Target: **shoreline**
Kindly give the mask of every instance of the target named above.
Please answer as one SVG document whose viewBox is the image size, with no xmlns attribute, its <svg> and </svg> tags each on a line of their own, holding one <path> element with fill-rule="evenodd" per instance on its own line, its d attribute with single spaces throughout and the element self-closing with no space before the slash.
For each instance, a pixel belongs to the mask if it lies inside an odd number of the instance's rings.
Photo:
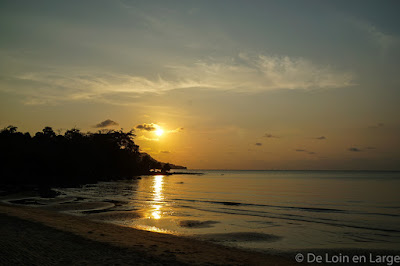
<svg viewBox="0 0 400 266">
<path fill-rule="evenodd" d="M 0 265 L 24 265 L 28 264 L 47 265 L 61 264 L 106 265 L 112 264 L 125 265 L 299 265 L 294 256 L 299 253 L 303 254 L 305 258 L 318 256 L 325 258 L 363 256 L 399 256 L 399 250 L 369 249 L 362 248 L 356 249 L 342 248 L 326 249 L 301 249 L 281 251 L 277 250 L 271 250 L 267 253 L 258 251 L 226 246 L 204 240 L 187 237 L 147 231 L 134 228 L 91 220 L 81 217 L 34 207 L 0 203 L 0 220 L 2 224 L 0 231 Z M 306 263 L 311 265 L 316 264 L 315 260 L 314 263 Z"/>
<path fill-rule="evenodd" d="M 236 248 L 223 246 L 209 242 L 178 236 L 146 231 L 138 229 L 93 221 L 80 217 L 54 212 L 32 207 L 18 206 L 0 203 L 0 212 L 1 216 L 19 220 L 19 222 L 28 227 L 19 230 L 28 230 L 33 227 L 30 223 L 40 224 L 42 232 L 39 234 L 43 236 L 64 233 L 73 234 L 79 238 L 81 242 L 87 240 L 93 242 L 83 244 L 83 249 L 92 250 L 94 243 L 101 243 L 125 250 L 126 248 L 136 254 L 141 254 L 147 258 L 145 264 L 155 264 L 159 265 L 178 264 L 203 265 L 294 265 L 298 264 L 292 259 L 278 255 L 272 255 Z M 9 244 L 15 248 L 14 252 L 18 253 L 18 249 L 24 250 L 24 247 L 15 246 L 13 238 L 8 235 L 12 233 L 3 232 L 2 242 L 3 250 L 7 250 L 7 235 L 9 238 Z M 36 243 L 37 239 L 27 236 L 22 242 Z M 31 259 L 38 260 L 33 264 L 41 264 L 40 257 L 35 257 L 33 253 Z M 74 246 L 76 243 L 67 241 L 60 244 L 67 246 Z M 137 265 L 137 262 L 121 261 L 116 263 L 121 263 L 126 265 L 133 264 Z M 39 249 L 41 244 L 43 247 L 45 243 L 39 241 L 36 245 Z M 64 259 L 71 260 L 70 256 L 67 252 Z M 65 247 L 57 247 L 61 250 Z"/>
</svg>

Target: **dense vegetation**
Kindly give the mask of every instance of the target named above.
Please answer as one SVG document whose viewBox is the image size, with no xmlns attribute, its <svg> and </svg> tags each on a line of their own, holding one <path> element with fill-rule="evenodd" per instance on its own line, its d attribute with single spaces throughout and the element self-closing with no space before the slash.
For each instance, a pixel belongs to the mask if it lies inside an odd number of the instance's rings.
<svg viewBox="0 0 400 266">
<path fill-rule="evenodd" d="M 170 170 L 170 165 L 158 162 L 146 154 L 141 154 L 134 140 L 135 135 L 132 130 L 128 132 L 111 130 L 102 130 L 95 133 L 84 133 L 77 129 L 70 129 L 63 134 L 56 134 L 51 127 L 45 127 L 41 132 L 37 132 L 33 137 L 28 133 L 18 132 L 16 127 L 10 126 L 0 131 L 0 161 L 1 177 L 0 184 L 24 184 L 44 186 L 65 186 L 126 178 L 130 178 L 136 175 L 149 174 L 151 169 L 158 168 L 164 171 Z"/>
</svg>

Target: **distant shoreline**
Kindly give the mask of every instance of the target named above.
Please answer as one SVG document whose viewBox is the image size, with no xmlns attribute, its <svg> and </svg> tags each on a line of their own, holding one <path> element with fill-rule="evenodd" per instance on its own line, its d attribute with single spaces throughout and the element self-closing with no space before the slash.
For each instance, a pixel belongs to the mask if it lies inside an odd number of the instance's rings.
<svg viewBox="0 0 400 266">
<path fill-rule="evenodd" d="M 272 170 L 268 169 L 256 170 L 258 169 L 188 169 L 186 170 L 193 171 L 255 171 L 253 172 L 260 171 L 280 172 L 400 172 L 400 170 L 303 170 L 292 170 L 276 169 Z"/>
<path fill-rule="evenodd" d="M 171 172 L 169 173 L 153 173 L 149 175 L 204 175 L 204 173 L 198 172 Z"/>
</svg>

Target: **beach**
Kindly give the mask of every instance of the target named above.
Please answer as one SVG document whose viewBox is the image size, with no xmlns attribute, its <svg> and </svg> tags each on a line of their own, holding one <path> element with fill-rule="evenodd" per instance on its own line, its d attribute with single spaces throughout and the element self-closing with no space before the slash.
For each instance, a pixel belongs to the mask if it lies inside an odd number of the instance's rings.
<svg viewBox="0 0 400 266">
<path fill-rule="evenodd" d="M 271 255 L 229 247 L 184 237 L 140 230 L 133 228 L 92 221 L 79 217 L 32 207 L 0 204 L 1 235 L 0 260 L 0 265 L 24 265 L 28 264 L 41 265 L 188 265 L 296 265 L 295 261 L 288 258 L 276 255 Z"/>
<path fill-rule="evenodd" d="M 39 191 L 31 190 L 11 193 L 5 189 L 0 199 L 1 240 L 0 253 L 0 265 L 229 265 L 297 265 L 298 253 L 303 262 L 316 263 L 319 257 L 328 265 L 336 258 L 345 262 L 359 257 L 399 256 L 400 229 L 398 223 L 399 200 L 396 188 L 399 184 L 398 173 L 331 172 L 205 171 L 203 176 L 177 174 L 168 176 L 143 176 L 139 179 L 102 182 L 67 188 L 54 188 L 42 196 Z M 372 193 L 375 189 L 386 193 Z"/>
</svg>

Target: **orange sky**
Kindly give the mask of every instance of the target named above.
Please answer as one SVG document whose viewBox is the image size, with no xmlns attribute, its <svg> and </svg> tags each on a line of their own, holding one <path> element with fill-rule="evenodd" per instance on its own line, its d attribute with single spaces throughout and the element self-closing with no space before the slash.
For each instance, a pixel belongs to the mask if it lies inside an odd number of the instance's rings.
<svg viewBox="0 0 400 266">
<path fill-rule="evenodd" d="M 218 1 L 152 2 L 119 1 L 77 2 L 61 2 L 1 1 L 0 6 L 0 126 L 16 125 L 23 131 L 35 132 L 48 125 L 61 131 L 75 126 L 85 131 L 94 131 L 100 128 L 136 129 L 136 141 L 145 152 L 162 161 L 203 169 L 353 169 L 400 170 L 400 72 L 400 29 L 398 25 L 399 2 L 395 1 L 349 1 L 273 2 L 263 1 L 254 3 Z M 165 131 L 158 137 L 152 129 L 136 128 L 144 124 L 156 125 Z M 109 119 L 115 123 L 95 126 Z"/>
</svg>

